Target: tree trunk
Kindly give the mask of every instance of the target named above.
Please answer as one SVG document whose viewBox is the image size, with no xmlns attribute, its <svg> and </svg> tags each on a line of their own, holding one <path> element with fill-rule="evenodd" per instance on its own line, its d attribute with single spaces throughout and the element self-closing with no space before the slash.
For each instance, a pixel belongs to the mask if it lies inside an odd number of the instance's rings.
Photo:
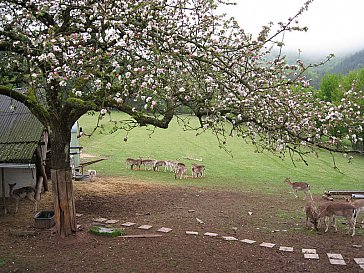
<svg viewBox="0 0 364 273">
<path fill-rule="evenodd" d="M 56 127 L 54 123 L 51 132 L 51 145 L 52 149 L 51 154 L 51 175 L 53 196 L 56 227 L 57 227 L 57 232 L 61 237 L 65 237 L 75 233 L 76 231 L 75 206 L 73 193 L 72 174 L 70 166 L 69 150 L 71 134 L 71 128 L 64 124 L 60 124 Z"/>
<path fill-rule="evenodd" d="M 72 176 L 71 169 L 64 170 L 52 169 L 51 174 L 53 194 L 55 216 L 55 220 L 57 229 L 57 233 L 62 237 L 65 237 L 72 234 L 76 232 L 75 206 L 74 202 L 73 191 Z"/>
</svg>

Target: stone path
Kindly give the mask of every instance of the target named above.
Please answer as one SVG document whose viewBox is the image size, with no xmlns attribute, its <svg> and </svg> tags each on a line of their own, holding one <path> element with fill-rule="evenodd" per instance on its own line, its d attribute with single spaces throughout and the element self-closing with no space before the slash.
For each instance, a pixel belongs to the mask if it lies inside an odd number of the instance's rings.
<svg viewBox="0 0 364 273">
<path fill-rule="evenodd" d="M 220 238 L 227 241 L 238 241 L 246 244 L 253 245 L 257 243 L 256 241 L 249 239 L 245 239 L 239 240 L 238 238 L 231 236 L 219 236 L 219 234 L 212 232 L 206 232 L 202 234 L 196 231 L 185 231 L 185 235 L 194 236 L 202 235 L 207 237 L 216 238 Z M 330 264 L 340 266 L 345 266 L 346 263 L 342 255 L 338 253 L 326 253 L 329 260 Z M 311 260 L 319 260 L 320 258 L 319 254 L 317 253 L 316 249 L 310 249 L 303 248 L 301 251 L 303 255 L 303 258 Z M 137 223 L 129 222 L 125 222 L 120 225 L 127 228 L 131 227 L 135 227 L 139 229 L 150 230 L 154 227 L 151 225 L 142 225 L 138 226 Z M 98 218 L 92 220 L 95 222 L 111 224 L 120 222 L 118 220 L 109 220 L 105 218 Z M 364 271 L 364 258 L 354 258 L 354 262 Z M 263 247 L 273 249 L 277 244 L 267 242 L 263 242 L 257 245 Z M 279 246 L 279 250 L 285 252 L 294 252 L 294 248 L 290 246 Z M 172 231 L 172 229 L 167 227 L 161 227 L 157 229 L 157 232 L 168 233 Z"/>
</svg>

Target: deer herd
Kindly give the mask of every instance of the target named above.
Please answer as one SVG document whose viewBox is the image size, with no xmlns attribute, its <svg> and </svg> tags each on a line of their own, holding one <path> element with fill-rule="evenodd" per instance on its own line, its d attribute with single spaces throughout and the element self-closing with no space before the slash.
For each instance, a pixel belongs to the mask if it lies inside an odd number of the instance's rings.
<svg viewBox="0 0 364 273">
<path fill-rule="evenodd" d="M 187 178 L 187 166 L 183 163 L 178 161 L 164 160 L 144 159 L 140 158 L 136 159 L 128 158 L 126 160 L 126 167 L 132 170 L 137 169 L 139 170 L 143 168 L 145 170 L 162 171 L 160 170 L 172 172 L 175 174 L 175 179 L 179 178 L 180 179 Z M 205 177 L 205 166 L 192 163 L 191 168 L 192 178 L 200 178 Z"/>
<path fill-rule="evenodd" d="M 313 223 L 313 227 L 317 232 L 319 228 L 323 223 L 325 226 L 325 233 L 329 230 L 330 223 L 332 223 L 336 233 L 337 230 L 336 221 L 336 217 L 342 217 L 346 219 L 348 223 L 348 232 L 352 231 L 351 236 L 355 236 L 355 227 L 357 218 L 359 213 L 364 211 L 364 199 L 360 199 L 356 200 L 351 197 L 346 198 L 342 201 L 335 201 L 331 198 L 324 196 L 320 199 L 314 200 L 310 191 L 310 184 L 303 182 L 291 182 L 290 178 L 286 178 L 283 182 L 290 185 L 295 196 L 297 198 L 297 191 L 303 191 L 305 195 L 304 200 L 306 200 L 309 193 L 311 199 L 307 201 L 305 206 L 306 222 L 306 227 L 309 227 L 309 222 Z M 364 219 L 362 223 L 364 223 Z"/>
</svg>

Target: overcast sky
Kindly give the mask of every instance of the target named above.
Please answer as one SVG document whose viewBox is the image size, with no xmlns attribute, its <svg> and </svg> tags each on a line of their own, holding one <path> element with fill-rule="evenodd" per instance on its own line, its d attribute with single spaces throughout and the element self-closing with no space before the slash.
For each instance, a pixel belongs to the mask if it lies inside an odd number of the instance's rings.
<svg viewBox="0 0 364 273">
<path fill-rule="evenodd" d="M 295 51 L 302 50 L 302 54 L 307 55 L 312 54 L 325 56 L 331 53 L 340 56 L 350 53 L 354 53 L 364 48 L 364 0 L 315 0 L 309 7 L 309 9 L 299 19 L 301 26 L 306 26 L 309 28 L 307 33 L 287 33 L 285 40 L 286 48 Z M 256 36 L 259 32 L 261 26 L 266 24 L 271 21 L 275 23 L 280 21 L 286 22 L 289 17 L 295 15 L 305 1 L 306 0 L 236 0 L 237 6 L 225 9 L 229 16 L 234 16 L 246 31 Z"/>
</svg>

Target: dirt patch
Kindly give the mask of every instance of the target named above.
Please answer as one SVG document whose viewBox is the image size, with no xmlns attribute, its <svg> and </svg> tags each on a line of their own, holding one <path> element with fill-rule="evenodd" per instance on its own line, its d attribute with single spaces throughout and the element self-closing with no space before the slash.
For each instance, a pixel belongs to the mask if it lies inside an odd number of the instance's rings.
<svg viewBox="0 0 364 273">
<path fill-rule="evenodd" d="M 364 258 L 363 248 L 357 248 L 352 245 L 364 245 L 363 231 L 359 230 L 358 235 L 353 238 L 346 234 L 346 226 L 340 226 L 338 232 L 318 233 L 304 228 L 303 201 L 285 193 L 280 195 L 263 195 L 247 192 L 235 192 L 227 190 L 216 190 L 203 188 L 177 187 L 149 184 L 125 178 L 98 177 L 93 181 L 74 182 L 77 213 L 83 214 L 76 219 L 83 229 L 73 236 L 63 239 L 58 238 L 53 229 L 33 229 L 34 222 L 31 202 L 23 200 L 20 204 L 18 214 L 0 216 L 0 272 L 254 272 L 343 272 L 361 272 L 359 267 L 352 258 Z M 172 228 L 171 232 L 156 238 L 113 238 L 101 237 L 88 233 L 94 219 L 99 217 L 121 220 L 112 227 L 120 227 L 123 222 L 135 222 L 136 226 L 124 228 L 127 235 L 140 234 L 155 234 L 160 227 Z M 347 265 L 341 266 L 329 264 L 327 253 L 342 253 Z M 303 259 L 302 248 L 316 248 L 320 258 L 318 261 Z M 52 193 L 45 193 L 39 205 L 39 210 L 48 210 L 52 208 Z M 12 228 L 37 232 L 34 236 L 22 237 L 11 235 Z M 247 239 L 257 241 L 251 245 L 236 241 L 224 241 L 221 236 L 232 236 L 240 240 Z M 293 254 L 279 251 L 279 246 L 294 247 Z M 263 242 L 276 244 L 272 249 L 264 248 L 258 245 Z M 215 238 L 202 236 L 206 231 L 220 234 Z M 146 231 L 138 229 L 139 225 L 152 225 L 151 229 Z M 186 235 L 185 231 L 196 231 L 200 235 Z M 196 218 L 203 221 L 202 225 Z"/>
</svg>

